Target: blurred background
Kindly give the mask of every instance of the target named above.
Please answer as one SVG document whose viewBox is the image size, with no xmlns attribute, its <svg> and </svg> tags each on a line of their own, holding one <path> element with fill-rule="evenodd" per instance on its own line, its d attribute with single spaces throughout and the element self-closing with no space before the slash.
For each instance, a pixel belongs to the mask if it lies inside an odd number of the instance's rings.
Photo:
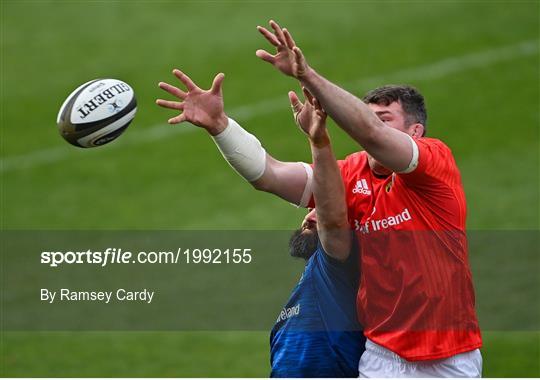
<svg viewBox="0 0 540 380">
<path fill-rule="evenodd" d="M 297 228 L 305 212 L 265 193 L 258 193 L 230 169 L 206 133 L 191 126 L 165 124 L 172 112 L 155 106 L 154 99 L 166 96 L 157 86 L 158 81 L 176 82 L 170 70 L 180 68 L 206 89 L 217 72 L 225 72 L 224 95 L 226 112 L 261 140 L 273 157 L 289 161 L 311 161 L 308 146 L 292 119 L 286 92 L 299 86 L 254 56 L 256 49 L 269 46 L 254 28 L 273 19 L 289 29 L 313 67 L 331 80 L 359 96 L 373 87 L 389 83 L 409 83 L 419 88 L 428 101 L 428 135 L 444 140 L 452 149 L 462 173 L 468 201 L 468 229 L 503 236 L 511 231 L 537 237 L 539 226 L 539 2 L 422 1 L 384 2 L 367 1 L 265 2 L 221 1 L 197 2 L 151 1 L 6 1 L 1 1 L 1 230 L 287 230 Z M 269 372 L 268 331 L 175 332 L 4 332 L 1 339 L 3 376 L 179 376 L 267 376 Z M 138 114 L 123 136 L 105 147 L 83 150 L 69 145 L 59 136 L 55 123 L 59 108 L 68 94 L 82 83 L 95 78 L 118 78 L 133 86 L 138 100 Z M 525 327 L 484 331 L 484 375 L 488 377 L 509 376 L 540 376 L 540 337 L 537 320 Z M 506 283 L 521 275 L 530 280 L 515 291 L 526 291 L 538 285 L 538 244 L 529 252 L 501 251 L 493 256 L 471 257 L 476 285 L 489 282 Z M 494 292 L 483 286 L 476 296 L 481 304 L 484 297 L 499 297 L 499 305 L 491 311 L 508 316 L 505 325 L 513 325 L 512 300 L 519 294 Z M 358 150 L 358 146 L 330 122 L 331 135 L 339 158 Z M 524 263 L 520 271 L 501 272 L 503 279 L 484 269 L 488 263 L 506 263 L 509 259 Z M 538 315 L 538 298 L 529 307 Z M 292 263 L 283 249 L 284 266 Z"/>
</svg>

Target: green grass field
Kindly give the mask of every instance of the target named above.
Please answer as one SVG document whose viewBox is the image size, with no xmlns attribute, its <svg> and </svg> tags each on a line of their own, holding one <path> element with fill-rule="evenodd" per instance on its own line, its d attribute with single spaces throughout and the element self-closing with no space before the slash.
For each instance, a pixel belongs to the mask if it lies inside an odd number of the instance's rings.
<svg viewBox="0 0 540 380">
<path fill-rule="evenodd" d="M 417 86 L 427 98 L 429 135 L 443 139 L 453 150 L 462 172 L 469 205 L 468 228 L 503 234 L 514 230 L 537 235 L 539 226 L 539 1 L 504 2 L 426 1 L 260 2 L 84 1 L 1 1 L 1 230 L 205 230 L 246 229 L 277 230 L 296 228 L 305 212 L 253 189 L 230 169 L 206 134 L 192 127 L 165 125 L 171 113 L 154 105 L 155 98 L 163 96 L 156 83 L 175 80 L 170 71 L 177 66 L 205 88 L 217 72 L 225 72 L 224 92 L 226 111 L 257 136 L 277 159 L 310 161 L 308 145 L 293 123 L 286 93 L 298 86 L 255 57 L 255 50 L 267 45 L 254 28 L 273 18 L 288 27 L 311 64 L 331 80 L 360 95 L 375 86 L 402 81 Z M 268 332 L 1 332 L 1 375 L 6 376 L 267 376 L 269 368 Z M 493 314 L 502 314 L 501 321 L 484 324 L 484 376 L 540 377 L 540 320 L 517 326 L 507 301 L 519 298 L 515 289 L 540 289 L 538 253 L 496 251 L 472 260 L 477 287 L 499 280 L 483 268 L 510 256 L 523 265 L 502 280 L 497 292 L 482 291 L 478 295 L 478 304 L 489 303 Z M 66 144 L 55 128 L 56 114 L 65 97 L 80 84 L 98 77 L 122 78 L 136 90 L 139 113 L 121 139 L 99 149 L 81 150 Z M 331 123 L 330 127 L 337 157 L 343 157 L 359 148 Z M 529 306 L 534 317 L 540 310 L 538 297 Z M 519 277 L 529 279 L 519 287 L 507 286 Z M 283 249 L 283 266 L 291 263 Z"/>
</svg>

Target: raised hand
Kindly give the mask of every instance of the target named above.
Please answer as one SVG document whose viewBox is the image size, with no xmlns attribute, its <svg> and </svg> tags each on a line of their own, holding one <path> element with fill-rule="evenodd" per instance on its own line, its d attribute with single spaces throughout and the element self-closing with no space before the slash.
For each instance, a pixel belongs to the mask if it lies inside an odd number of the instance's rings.
<svg viewBox="0 0 540 380">
<path fill-rule="evenodd" d="M 325 144 L 329 141 L 325 123 L 327 115 L 321 107 L 318 101 L 312 96 L 307 89 L 303 88 L 305 100 L 303 105 L 294 91 L 289 92 L 289 98 L 295 119 L 296 123 L 300 128 L 308 137 L 310 141 L 318 145 L 321 144 Z"/>
<path fill-rule="evenodd" d="M 307 63 L 301 51 L 296 45 L 296 43 L 287 29 L 282 29 L 275 21 L 271 20 L 270 25 L 274 31 L 273 33 L 261 26 L 257 27 L 258 31 L 276 48 L 277 52 L 273 55 L 267 51 L 260 49 L 256 51 L 256 55 L 263 60 L 271 64 L 280 71 L 286 75 L 291 76 L 300 80 L 307 73 L 308 67 Z"/>
<path fill-rule="evenodd" d="M 180 111 L 180 114 L 168 120 L 168 124 L 176 124 L 186 121 L 203 128 L 213 135 L 218 134 L 226 128 L 228 123 L 228 119 L 224 111 L 224 106 L 222 92 L 222 84 L 224 77 L 223 73 L 217 74 L 210 89 L 208 90 L 203 90 L 196 85 L 188 76 L 176 68 L 172 73 L 187 87 L 187 92 L 169 84 L 164 82 L 159 82 L 159 87 L 181 101 L 172 101 L 160 99 L 155 100 L 157 104 L 162 107 L 175 110 Z"/>
</svg>

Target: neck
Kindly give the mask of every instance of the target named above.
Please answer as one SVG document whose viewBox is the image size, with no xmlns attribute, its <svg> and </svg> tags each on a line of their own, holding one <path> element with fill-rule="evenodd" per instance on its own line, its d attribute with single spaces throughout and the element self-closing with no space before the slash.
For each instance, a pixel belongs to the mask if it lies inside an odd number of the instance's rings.
<svg viewBox="0 0 540 380">
<path fill-rule="evenodd" d="M 373 160 L 369 160 L 369 165 L 371 169 L 375 176 L 379 178 L 383 178 L 387 177 L 392 174 L 392 171 L 384 167 Z"/>
<path fill-rule="evenodd" d="M 373 169 L 372 170 L 372 171 L 375 177 L 378 178 L 382 179 L 386 178 L 392 174 L 390 171 L 382 173 L 377 171 Z"/>
</svg>

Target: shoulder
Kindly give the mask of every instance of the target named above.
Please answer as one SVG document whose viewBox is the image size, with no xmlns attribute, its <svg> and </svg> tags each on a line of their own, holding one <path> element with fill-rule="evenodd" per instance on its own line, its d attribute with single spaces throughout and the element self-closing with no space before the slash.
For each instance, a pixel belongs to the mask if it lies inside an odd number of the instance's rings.
<svg viewBox="0 0 540 380">
<path fill-rule="evenodd" d="M 453 153 L 449 146 L 441 140 L 433 138 L 421 138 L 416 140 L 419 152 L 419 159 L 423 165 L 441 169 L 445 168 L 447 170 L 453 171 L 457 170 L 457 167 Z"/>
<path fill-rule="evenodd" d="M 328 255 L 320 243 L 319 244 L 317 249 L 311 259 L 317 261 L 320 267 L 328 269 L 336 270 L 340 272 L 345 271 L 349 272 L 351 268 L 356 270 L 358 244 L 355 237 L 352 242 L 351 251 L 349 256 L 345 261 L 341 261 L 334 258 Z"/>
<path fill-rule="evenodd" d="M 345 285 L 348 287 L 356 288 L 358 284 L 359 273 L 358 262 L 358 253 L 352 249 L 348 259 L 340 262 L 327 254 L 321 246 L 320 247 L 311 258 L 314 260 L 312 270 L 312 279 L 315 284 L 324 284 L 325 287 L 334 286 L 338 286 L 337 284 Z"/>
<path fill-rule="evenodd" d="M 354 169 L 354 172 L 357 172 L 362 169 L 368 167 L 367 155 L 365 151 L 358 151 L 360 152 L 355 152 L 347 156 L 342 160 L 338 160 L 338 164 L 342 173 L 346 173 L 350 171 L 350 169 Z"/>
<path fill-rule="evenodd" d="M 344 161 L 345 161 L 351 164 L 357 164 L 367 162 L 367 153 L 364 151 L 359 151 L 350 154 L 345 157 Z"/>
<path fill-rule="evenodd" d="M 423 137 L 414 139 L 418 149 L 418 161 L 417 166 L 411 173 L 398 173 L 400 178 L 404 179 L 407 183 L 420 185 L 423 184 L 445 183 L 450 186 L 453 186 L 461 181 L 459 171 L 452 152 L 448 145 L 439 139 Z"/>
<path fill-rule="evenodd" d="M 429 150 L 431 154 L 439 154 L 452 156 L 452 152 L 449 146 L 440 140 L 435 138 L 422 137 L 420 138 L 414 139 L 418 146 L 420 151 L 425 150 Z"/>
</svg>

